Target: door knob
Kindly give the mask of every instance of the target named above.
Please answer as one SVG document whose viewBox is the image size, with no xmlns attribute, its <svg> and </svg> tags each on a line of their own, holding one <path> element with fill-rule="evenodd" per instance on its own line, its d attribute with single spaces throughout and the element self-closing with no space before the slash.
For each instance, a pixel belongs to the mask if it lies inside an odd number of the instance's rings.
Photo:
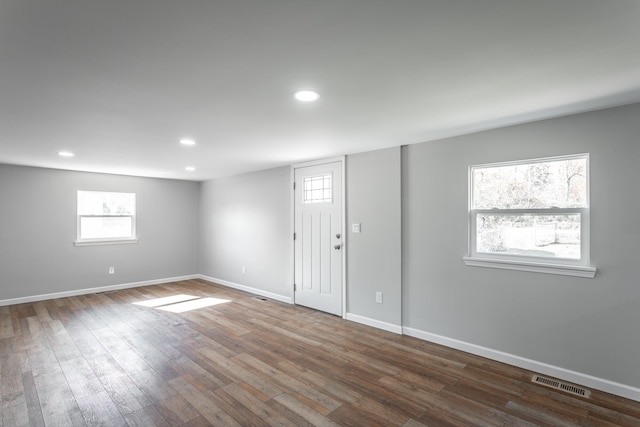
<svg viewBox="0 0 640 427">
<path fill-rule="evenodd" d="M 341 249 L 341 245 L 339 244 L 335 245 L 334 248 L 335 250 L 339 250 Z"/>
</svg>

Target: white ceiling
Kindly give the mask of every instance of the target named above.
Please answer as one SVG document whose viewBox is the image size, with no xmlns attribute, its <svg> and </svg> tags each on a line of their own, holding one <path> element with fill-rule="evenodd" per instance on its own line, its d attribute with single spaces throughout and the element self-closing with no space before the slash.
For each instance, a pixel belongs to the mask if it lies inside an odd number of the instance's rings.
<svg viewBox="0 0 640 427">
<path fill-rule="evenodd" d="M 182 179 L 203 180 L 315 159 L 431 140 L 506 125 L 640 101 L 640 0 L 73 0 L 0 0 L 0 163 Z M 290 97 L 293 90 L 312 87 L 322 94 L 315 104 L 301 104 Z M 195 147 L 182 147 L 177 140 L 188 136 L 198 141 Z M 57 157 L 60 150 L 71 150 L 77 156 L 70 159 Z M 197 167 L 197 172 L 185 172 L 188 165 Z"/>
</svg>

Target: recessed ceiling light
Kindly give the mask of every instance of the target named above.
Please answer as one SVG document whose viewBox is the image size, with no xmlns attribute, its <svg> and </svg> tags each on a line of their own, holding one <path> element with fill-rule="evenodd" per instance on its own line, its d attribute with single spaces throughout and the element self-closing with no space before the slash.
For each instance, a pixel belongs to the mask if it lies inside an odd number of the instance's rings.
<svg viewBox="0 0 640 427">
<path fill-rule="evenodd" d="M 187 166 L 186 168 L 185 166 L 185 170 L 189 172 L 192 172 L 196 170 L 196 168 L 191 166 Z"/>
<path fill-rule="evenodd" d="M 190 139 L 181 139 L 180 142 L 182 145 L 191 146 L 195 145 L 196 144 L 194 140 Z"/>
<path fill-rule="evenodd" d="M 315 101 L 319 99 L 320 95 L 318 92 L 311 90 L 300 90 L 293 93 L 294 98 L 298 100 L 298 101 L 307 102 L 311 102 Z"/>
<path fill-rule="evenodd" d="M 70 158 L 75 156 L 74 153 L 67 151 L 61 151 L 57 153 L 59 154 L 58 155 L 62 157 L 66 157 Z"/>
</svg>

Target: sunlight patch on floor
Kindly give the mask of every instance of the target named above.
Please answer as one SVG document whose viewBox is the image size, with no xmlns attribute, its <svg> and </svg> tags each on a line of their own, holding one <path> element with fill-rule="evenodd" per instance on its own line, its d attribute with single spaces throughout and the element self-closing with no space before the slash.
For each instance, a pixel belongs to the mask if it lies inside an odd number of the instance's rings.
<svg viewBox="0 0 640 427">
<path fill-rule="evenodd" d="M 211 306 L 230 302 L 230 300 L 226 300 L 222 299 L 207 297 L 209 298 L 202 298 L 169 305 L 160 307 L 158 309 L 175 313 L 180 313 L 192 310 Z"/>
<path fill-rule="evenodd" d="M 157 298 L 145 301 L 140 301 L 132 303 L 134 305 L 138 305 L 145 307 L 155 308 L 159 310 L 168 311 L 172 313 L 182 313 L 200 308 L 209 307 L 214 305 L 223 304 L 232 301 L 227 299 L 213 298 L 210 297 L 202 298 L 192 295 L 178 294 L 180 295 L 173 295 L 169 297 Z"/>
<path fill-rule="evenodd" d="M 186 301 L 191 300 L 197 299 L 200 297 L 182 294 L 172 296 L 143 301 L 133 303 L 134 305 L 138 305 L 148 307 L 157 307 Z"/>
<path fill-rule="evenodd" d="M 230 300 L 208 297 L 203 298 L 190 295 L 180 294 L 172 296 L 143 301 L 132 303 L 135 305 L 159 309 L 160 310 L 176 313 L 181 313 L 197 309 L 216 305 L 231 302 Z"/>
</svg>

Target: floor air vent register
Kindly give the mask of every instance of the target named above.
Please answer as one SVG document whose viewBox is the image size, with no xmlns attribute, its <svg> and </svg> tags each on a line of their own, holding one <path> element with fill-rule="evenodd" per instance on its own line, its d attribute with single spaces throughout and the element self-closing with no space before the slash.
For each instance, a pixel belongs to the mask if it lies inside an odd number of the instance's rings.
<svg viewBox="0 0 640 427">
<path fill-rule="evenodd" d="M 588 389 L 568 383 L 563 382 L 549 378 L 538 375 L 533 375 L 532 380 L 533 383 L 540 384 L 552 388 L 573 394 L 582 397 L 589 398 L 591 393 Z"/>
</svg>

